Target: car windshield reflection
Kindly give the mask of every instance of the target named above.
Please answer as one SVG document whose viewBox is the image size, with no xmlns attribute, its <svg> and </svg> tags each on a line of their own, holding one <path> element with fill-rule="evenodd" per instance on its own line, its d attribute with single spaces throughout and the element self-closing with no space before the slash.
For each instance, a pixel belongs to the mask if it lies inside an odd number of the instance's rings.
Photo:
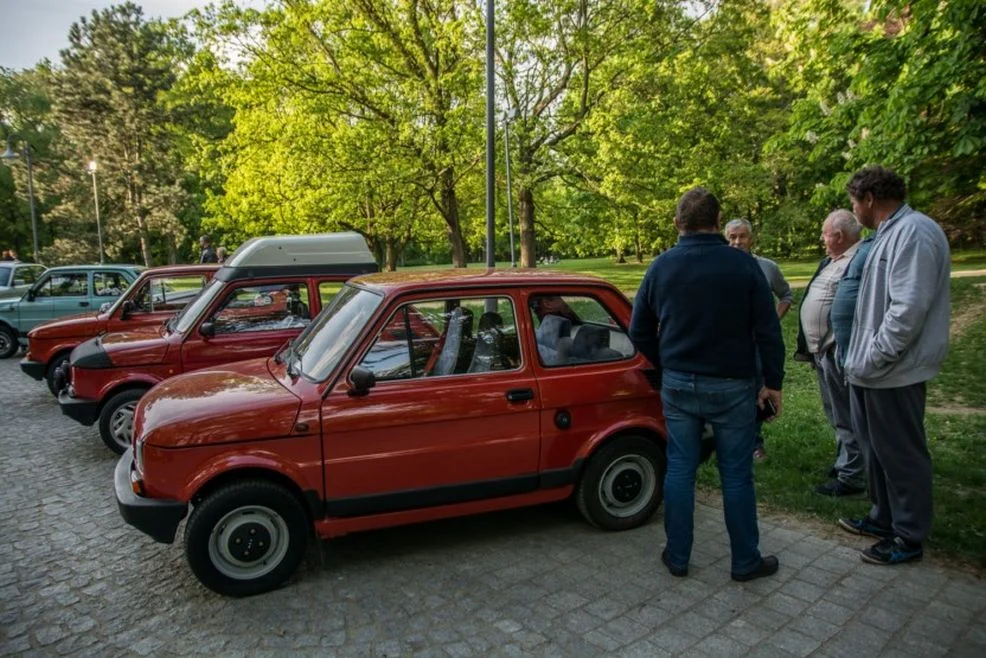
<svg viewBox="0 0 986 658">
<path fill-rule="evenodd" d="M 300 373 L 307 378 L 316 381 L 321 381 L 327 378 L 355 341 L 382 301 L 382 297 L 376 293 L 346 285 L 334 298 L 332 302 L 299 336 L 294 343 L 292 353 L 300 361 Z"/>
</svg>

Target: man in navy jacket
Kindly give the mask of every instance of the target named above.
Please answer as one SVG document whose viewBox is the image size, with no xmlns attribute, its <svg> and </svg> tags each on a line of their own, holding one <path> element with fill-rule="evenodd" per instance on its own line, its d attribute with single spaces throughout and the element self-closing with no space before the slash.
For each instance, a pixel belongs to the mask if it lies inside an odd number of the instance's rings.
<svg viewBox="0 0 986 658">
<path fill-rule="evenodd" d="M 668 432 L 668 465 L 665 480 L 665 527 L 668 540 L 661 559 L 673 576 L 686 576 L 693 542 L 694 489 L 704 423 L 713 427 L 724 502 L 724 515 L 731 542 L 731 577 L 743 582 L 775 573 L 779 565 L 775 556 L 760 555 L 752 457 L 756 428 L 757 407 L 769 402 L 781 413 L 784 349 L 780 326 L 768 283 L 752 255 L 730 247 L 720 234 L 721 211 L 717 198 L 702 187 L 685 193 L 678 204 L 674 222 L 680 234 L 677 244 L 652 262 L 636 295 L 630 329 L 632 342 L 662 373 L 662 397 Z M 761 377 L 765 385 L 758 392 L 756 383 Z"/>
</svg>

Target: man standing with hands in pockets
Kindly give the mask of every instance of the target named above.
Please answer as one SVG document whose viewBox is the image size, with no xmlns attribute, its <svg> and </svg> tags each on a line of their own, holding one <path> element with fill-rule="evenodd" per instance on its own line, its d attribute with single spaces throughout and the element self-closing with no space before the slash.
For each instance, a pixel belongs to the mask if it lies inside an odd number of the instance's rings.
<svg viewBox="0 0 986 658">
<path fill-rule="evenodd" d="M 721 210 L 717 198 L 702 187 L 687 191 L 679 201 L 674 221 L 680 235 L 677 244 L 652 262 L 636 295 L 629 334 L 634 344 L 662 373 L 662 398 L 668 431 L 667 472 L 664 485 L 666 545 L 661 559 L 673 576 L 687 576 L 692 546 L 696 471 L 699 465 L 701 436 L 706 421 L 713 427 L 722 486 L 725 519 L 731 542 L 731 577 L 740 582 L 771 575 L 778 570 L 777 558 L 760 554 L 753 472 L 753 451 L 758 407 L 781 411 L 784 349 L 779 321 L 768 284 L 752 255 L 730 247 L 720 233 Z M 761 378 L 766 384 L 758 393 L 757 381 Z"/>
</svg>

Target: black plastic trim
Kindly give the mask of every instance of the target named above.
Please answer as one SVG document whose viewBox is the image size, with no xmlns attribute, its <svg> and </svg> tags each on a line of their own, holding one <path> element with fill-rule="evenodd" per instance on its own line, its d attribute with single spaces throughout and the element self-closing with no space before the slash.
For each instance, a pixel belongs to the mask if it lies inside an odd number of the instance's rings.
<svg viewBox="0 0 986 658">
<path fill-rule="evenodd" d="M 74 398 L 69 396 L 67 388 L 63 388 L 58 395 L 58 400 L 62 413 L 85 426 L 90 426 L 94 424 L 99 415 L 100 401 L 83 398 Z"/>
<path fill-rule="evenodd" d="M 544 489 L 555 488 L 572 485 L 578 482 L 583 469 L 584 460 L 580 458 L 575 461 L 572 466 L 566 468 L 549 470 L 545 471 L 540 474 L 540 488 Z"/>
<path fill-rule="evenodd" d="M 70 357 L 71 366 L 89 369 L 104 369 L 113 367 L 112 361 L 102 346 L 100 337 L 95 337 L 81 343 L 72 350 Z"/>
<path fill-rule="evenodd" d="M 20 361 L 20 367 L 22 372 L 39 381 L 45 378 L 47 369 L 46 364 L 25 358 Z"/>
<path fill-rule="evenodd" d="M 188 504 L 178 500 L 145 498 L 135 494 L 131 486 L 130 475 L 133 465 L 133 451 L 132 446 L 122 455 L 115 468 L 114 475 L 114 487 L 120 513 L 122 517 L 127 523 L 148 535 L 158 542 L 170 544 L 174 542 L 178 526 L 188 511 Z"/>
</svg>

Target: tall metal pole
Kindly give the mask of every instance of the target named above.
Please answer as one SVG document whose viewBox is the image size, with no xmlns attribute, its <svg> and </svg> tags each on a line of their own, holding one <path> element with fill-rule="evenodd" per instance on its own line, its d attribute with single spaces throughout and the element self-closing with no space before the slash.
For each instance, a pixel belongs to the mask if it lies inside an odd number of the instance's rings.
<svg viewBox="0 0 986 658">
<path fill-rule="evenodd" d="M 505 153 L 507 203 L 509 232 L 510 256 L 511 267 L 516 267 L 515 254 L 513 217 L 512 206 L 511 178 L 510 167 L 510 150 L 509 127 L 512 116 L 512 112 L 505 117 Z"/>
<path fill-rule="evenodd" d="M 97 182 L 96 175 L 97 165 L 96 160 L 92 160 L 89 164 L 89 168 L 92 178 L 96 220 L 97 228 L 99 255 L 99 263 L 104 265 L 104 253 L 103 240 L 102 236 Z"/>
<path fill-rule="evenodd" d="M 495 130 L 494 111 L 495 107 L 494 56 L 494 0 L 486 0 L 486 80 L 487 84 L 486 97 L 486 200 L 486 265 L 490 268 L 495 267 L 494 241 L 495 225 L 494 219 L 495 209 L 495 191 L 494 184 L 495 162 Z"/>
<path fill-rule="evenodd" d="M 32 225 L 33 247 L 33 259 L 35 263 L 39 262 L 39 253 L 36 214 L 33 185 L 33 170 L 31 156 L 31 145 L 25 140 L 23 140 L 28 173 L 29 203 Z"/>
</svg>

